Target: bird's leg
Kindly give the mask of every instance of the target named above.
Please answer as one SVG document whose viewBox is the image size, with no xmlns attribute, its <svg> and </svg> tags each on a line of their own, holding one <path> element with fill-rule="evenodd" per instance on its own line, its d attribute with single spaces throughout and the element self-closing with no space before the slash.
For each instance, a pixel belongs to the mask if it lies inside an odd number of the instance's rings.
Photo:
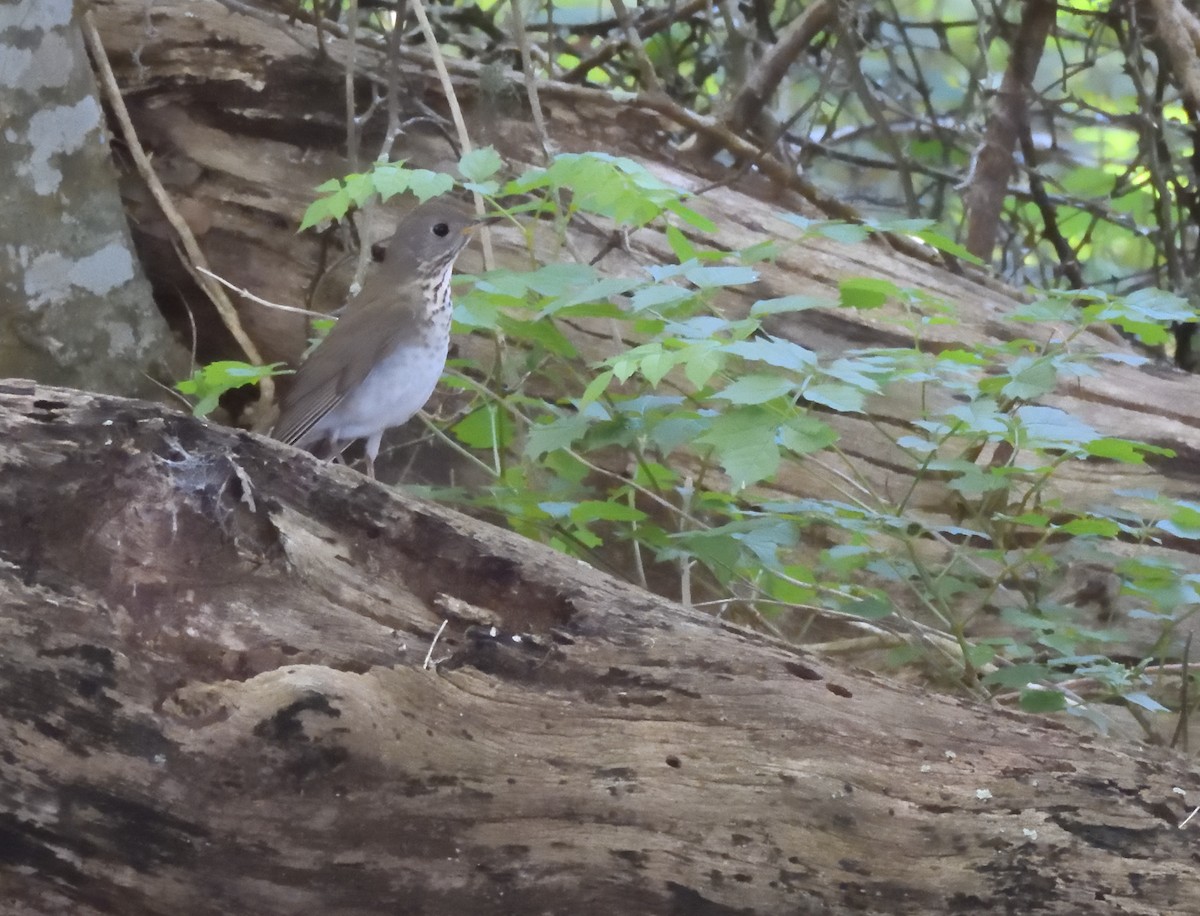
<svg viewBox="0 0 1200 916">
<path fill-rule="evenodd" d="M 378 454 L 380 447 L 382 435 L 382 431 L 369 436 L 365 444 L 366 474 L 371 479 L 376 479 L 375 470 L 375 460 Z"/>
</svg>

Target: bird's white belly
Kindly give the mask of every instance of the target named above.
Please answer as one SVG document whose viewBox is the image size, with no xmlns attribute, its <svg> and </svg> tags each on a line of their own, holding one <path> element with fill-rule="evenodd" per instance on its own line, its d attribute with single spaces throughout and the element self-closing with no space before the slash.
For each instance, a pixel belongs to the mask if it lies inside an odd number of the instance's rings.
<svg viewBox="0 0 1200 916">
<path fill-rule="evenodd" d="M 335 439 L 344 440 L 371 436 L 385 429 L 405 423 L 423 407 L 434 390 L 444 368 L 448 346 L 448 337 L 438 346 L 401 346 L 377 364 L 358 387 L 348 393 L 329 420 L 328 430 Z"/>
</svg>

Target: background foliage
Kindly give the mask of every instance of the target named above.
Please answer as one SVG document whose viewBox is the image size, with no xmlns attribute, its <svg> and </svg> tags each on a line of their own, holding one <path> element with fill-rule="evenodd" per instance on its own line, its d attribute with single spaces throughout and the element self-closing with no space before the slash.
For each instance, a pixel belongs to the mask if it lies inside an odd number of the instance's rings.
<svg viewBox="0 0 1200 916">
<path fill-rule="evenodd" d="M 490 338 L 491 360 L 452 362 L 446 384 L 462 391 L 460 412 L 432 429 L 476 466 L 482 485 L 430 491 L 671 596 L 795 640 L 1042 710 L 1066 709 L 1106 728 L 1105 702 L 1125 706 L 1155 734 L 1154 714 L 1193 706 L 1185 633 L 1199 603 L 1197 572 L 1144 558 L 1138 544 L 1200 537 L 1200 505 L 1147 491 L 1099 494 L 1090 506 L 1063 503 L 1053 482 L 1071 463 L 1169 461 L 1171 449 L 1114 436 L 1043 402 L 1065 381 L 1103 371 L 1106 362 L 1174 358 L 1189 367 L 1196 235 L 1192 88 L 1176 75 L 1190 62 L 1171 31 L 1200 35 L 1189 13 L 1163 4 L 937 3 L 818 3 L 661 3 L 445 4 L 426 8 L 441 53 L 639 98 L 679 125 L 670 143 L 721 162 L 730 181 L 759 172 L 807 196 L 826 218 L 785 214 L 795 232 L 728 252 L 698 242 L 711 227 L 682 194 L 633 161 L 603 153 L 551 154 L 536 168 L 509 167 L 489 148 L 465 155 L 453 177 L 384 164 L 324 184 L 304 226 L 351 217 L 355 207 L 408 190 L 423 198 L 458 183 L 506 211 L 564 227 L 582 214 L 626 229 L 664 225 L 674 258 L 635 276 L 615 276 L 583 261 L 496 272 L 458 287 L 457 330 Z M 758 301 L 747 318 L 726 319 L 719 306 L 722 291 L 755 282 L 755 265 L 815 235 L 861 245 L 875 232 L 933 247 L 952 265 L 986 265 L 1031 293 L 1029 305 L 1007 316 L 1011 339 L 972 351 L 925 347 L 923 329 L 957 321 L 955 305 L 872 277 L 843 279 L 836 301 L 802 294 Z M 874 492 L 838 450 L 837 414 L 870 414 L 873 399 L 902 395 L 921 408 L 904 431 L 885 431 L 913 474 L 907 492 Z M 772 315 L 817 308 L 880 310 L 913 345 L 818 354 L 763 327 Z M 763 490 L 784 463 L 805 463 L 830 486 L 826 498 L 779 502 Z M 359 29 L 406 46 L 427 45 L 420 30 L 361 2 Z M 599 323 L 624 347 L 598 364 L 580 355 L 563 323 Z M 945 491 L 945 512 L 934 517 L 913 508 L 913 492 L 926 485 Z M 1137 347 L 1097 349 L 1087 330 L 1114 327 Z M 347 19 L 334 4 L 310 13 Z"/>
</svg>

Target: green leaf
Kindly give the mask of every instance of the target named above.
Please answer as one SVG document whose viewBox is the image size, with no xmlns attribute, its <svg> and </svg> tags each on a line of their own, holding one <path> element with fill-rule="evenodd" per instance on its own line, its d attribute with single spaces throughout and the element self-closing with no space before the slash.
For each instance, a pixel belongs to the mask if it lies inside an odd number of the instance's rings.
<svg viewBox="0 0 1200 916">
<path fill-rule="evenodd" d="M 1073 323 L 1079 320 L 1079 308 L 1071 302 L 1064 299 L 1053 298 L 1036 300 L 1034 302 L 1021 304 L 1007 314 L 1011 320 L 1030 322 L 1066 322 Z"/>
<path fill-rule="evenodd" d="M 772 476 L 779 466 L 779 448 L 776 442 L 777 418 L 772 412 L 757 406 L 734 408 L 718 416 L 708 431 L 698 438 L 701 443 L 713 446 L 721 466 L 730 477 L 735 491 Z"/>
<path fill-rule="evenodd" d="M 257 383 L 264 378 L 287 374 L 290 370 L 283 369 L 283 363 L 258 366 L 239 361 L 217 361 L 197 369 L 190 378 L 177 382 L 175 388 L 182 393 L 198 399 L 192 410 L 194 416 L 200 417 L 209 415 L 218 405 L 220 397 L 230 390 Z"/>
<path fill-rule="evenodd" d="M 1170 449 L 1125 439 L 1105 437 L 1086 443 L 1085 448 L 1088 454 L 1094 457 L 1110 459 L 1129 464 L 1144 464 L 1144 455 L 1149 454 L 1165 457 L 1175 457 L 1175 452 Z"/>
<path fill-rule="evenodd" d="M 408 191 L 412 174 L 410 170 L 404 168 L 402 162 L 381 164 L 375 167 L 372 183 L 372 189 L 378 192 L 383 200 L 387 200 L 394 196 Z"/>
<path fill-rule="evenodd" d="M 626 293 L 640 282 L 627 278 L 613 277 L 598 279 L 579 289 L 570 290 L 561 295 L 553 297 L 541 310 L 538 317 L 545 317 L 556 314 L 563 310 L 587 303 L 608 302 L 610 297 Z"/>
<path fill-rule="evenodd" d="M 757 272 L 750 267 L 742 266 L 695 266 L 684 270 L 683 275 L 690 282 L 701 289 L 707 289 L 754 283 L 758 278 Z"/>
<path fill-rule="evenodd" d="M 1000 411 L 996 402 L 990 398 L 979 398 L 967 404 L 955 405 L 946 411 L 946 415 L 963 423 L 963 432 L 985 435 L 989 437 L 1003 436 L 1008 429 L 1005 415 Z"/>
<path fill-rule="evenodd" d="M 811 351 L 786 339 L 766 337 L 733 342 L 724 346 L 724 351 L 748 360 L 759 361 L 780 368 L 802 372 L 815 366 L 817 362 L 816 355 Z"/>
<path fill-rule="evenodd" d="M 524 288 L 531 289 L 542 296 L 553 297 L 565 295 L 593 283 L 600 278 L 595 269 L 589 265 L 572 263 L 558 263 L 546 265 L 533 272 L 520 275 Z"/>
<path fill-rule="evenodd" d="M 1053 362 L 1050 358 L 1040 357 L 1019 356 L 1012 364 L 1009 370 L 1010 381 L 1000 390 L 1004 397 L 1021 400 L 1031 400 L 1053 391 L 1057 384 L 1057 373 Z"/>
<path fill-rule="evenodd" d="M 597 400 L 607 389 L 614 377 L 614 373 L 610 370 L 606 370 L 597 375 L 587 386 L 579 401 L 579 407 L 584 408 Z"/>
<path fill-rule="evenodd" d="M 838 412 L 851 413 L 864 413 L 866 394 L 859 389 L 842 383 L 818 383 L 808 385 L 801 391 L 804 399 L 810 402 L 823 405 Z"/>
<path fill-rule="evenodd" d="M 349 195 L 341 186 L 340 182 L 335 182 L 336 190 L 327 197 L 319 198 L 307 207 L 301 221 L 298 232 L 314 226 L 327 221 L 336 221 L 342 219 L 348 211 L 351 202 Z M 326 187 L 331 182 L 327 182 L 322 188 Z"/>
<path fill-rule="evenodd" d="M 678 545 L 677 555 L 693 557 L 701 562 L 711 570 L 720 582 L 728 582 L 737 567 L 743 552 L 742 544 L 731 534 L 723 532 L 714 534 L 709 532 L 698 531 L 672 535 L 672 542 Z"/>
<path fill-rule="evenodd" d="M 1171 516 L 1157 523 L 1158 528 L 1176 537 L 1188 540 L 1200 540 L 1200 506 L 1195 503 L 1180 500 L 1175 502 Z"/>
<path fill-rule="evenodd" d="M 723 355 L 715 344 L 710 341 L 703 341 L 687 349 L 684 367 L 685 374 L 690 382 L 698 389 L 703 388 L 715 373 L 720 370 L 724 362 Z"/>
<path fill-rule="evenodd" d="M 783 519 L 759 518 L 743 524 L 744 530 L 734 535 L 752 555 L 767 569 L 778 568 L 779 551 L 793 549 L 797 542 L 797 530 L 793 523 Z"/>
<path fill-rule="evenodd" d="M 468 152 L 460 159 L 458 167 L 459 173 L 465 178 L 474 182 L 482 182 L 494 176 L 501 168 L 503 163 L 500 156 L 493 147 L 489 146 Z"/>
<path fill-rule="evenodd" d="M 1115 302 L 1111 308 L 1142 321 L 1163 322 L 1196 320 L 1197 315 L 1196 310 L 1181 296 L 1157 288 L 1146 288 L 1134 292 L 1124 297 L 1119 306 Z"/>
<path fill-rule="evenodd" d="M 506 411 L 495 405 L 489 404 L 474 410 L 450 429 L 460 441 L 469 447 L 487 450 L 506 447 L 511 443 L 513 436 L 513 424 Z"/>
<path fill-rule="evenodd" d="M 666 284 L 661 284 L 641 288 L 632 295 L 632 308 L 636 311 L 667 305 L 671 305 L 691 299 L 695 296 L 694 292 L 682 287 Z"/>
<path fill-rule="evenodd" d="M 594 421 L 581 412 L 556 418 L 547 423 L 534 424 L 529 429 L 524 450 L 526 457 L 535 460 L 550 452 L 570 447 L 587 433 Z"/>
<path fill-rule="evenodd" d="M 455 180 L 449 175 L 421 169 L 411 171 L 409 177 L 408 190 L 416 196 L 421 203 L 445 194 L 453 189 Z M 384 200 L 388 199 L 386 195 L 382 195 Z"/>
<path fill-rule="evenodd" d="M 1040 448 L 1060 448 L 1066 446 L 1083 444 L 1099 438 L 1098 433 L 1091 427 L 1061 409 L 1034 405 L 1026 405 L 1017 409 L 1016 414 L 1022 426 L 1024 435 L 1020 444 L 1027 447 Z"/>
<path fill-rule="evenodd" d="M 345 191 L 356 206 L 361 207 L 376 192 L 375 175 L 366 173 L 347 175 L 344 180 Z"/>
<path fill-rule="evenodd" d="M 599 520 L 610 521 L 635 522 L 641 521 L 647 518 L 647 514 L 623 502 L 587 500 L 576 504 L 570 511 L 570 519 L 578 525 L 585 525 L 590 522 Z"/>
<path fill-rule="evenodd" d="M 783 446 L 798 455 L 805 455 L 822 450 L 834 444 L 838 438 L 837 432 L 827 424 L 816 418 L 805 415 L 797 415 L 787 420 L 780 430 L 780 440 Z"/>
<path fill-rule="evenodd" d="M 1115 538 L 1120 532 L 1120 526 L 1108 519 L 1091 517 L 1092 518 L 1077 518 L 1058 526 L 1057 531 L 1077 536 L 1096 536 L 1108 538 Z"/>
<path fill-rule="evenodd" d="M 712 234 L 716 229 L 716 224 L 704 216 L 686 206 L 678 200 L 667 200 L 664 204 L 664 208 L 680 217 L 683 221 L 702 232 Z"/>
<path fill-rule="evenodd" d="M 1123 696 L 1124 701 L 1128 703 L 1139 707 L 1151 712 L 1170 712 L 1169 708 L 1163 705 L 1148 695 L 1142 692 L 1128 693 Z"/>
<path fill-rule="evenodd" d="M 536 345 L 548 352 L 566 359 L 571 359 L 578 356 L 573 344 L 552 320 L 522 321 L 501 313 L 497 319 L 498 326 L 512 338 Z"/>
<path fill-rule="evenodd" d="M 882 307 L 889 298 L 899 296 L 900 290 L 895 284 L 889 281 L 875 278 L 858 277 L 842 280 L 839 284 L 840 301 L 843 305 L 858 309 L 872 309 Z"/>
<path fill-rule="evenodd" d="M 1021 709 L 1027 712 L 1041 714 L 1061 711 L 1066 708 L 1067 702 L 1065 695 L 1059 691 L 1051 689 L 1029 688 L 1021 692 L 1019 701 Z"/>
<path fill-rule="evenodd" d="M 1107 198 L 1114 189 L 1117 177 L 1103 168 L 1091 167 L 1076 163 L 1069 169 L 1064 170 L 1060 179 L 1063 189 L 1073 196 L 1099 198 Z"/>
<path fill-rule="evenodd" d="M 681 354 L 660 349 L 651 352 L 642 358 L 639 366 L 639 370 L 652 387 L 657 387 L 662 380 L 678 363 L 682 357 Z"/>
<path fill-rule="evenodd" d="M 713 395 L 714 398 L 723 399 L 735 404 L 761 404 L 789 394 L 796 384 L 785 377 L 777 375 L 751 374 L 743 376 Z"/>
<path fill-rule="evenodd" d="M 676 226 L 669 224 L 666 229 L 666 236 L 668 243 L 676 257 L 681 263 L 695 259 L 697 255 L 697 249 Z"/>
<path fill-rule="evenodd" d="M 965 656 L 970 665 L 976 669 L 980 669 L 992 662 L 996 655 L 996 651 L 995 647 L 987 644 L 969 644 L 966 649 Z"/>
<path fill-rule="evenodd" d="M 833 221 L 827 222 L 813 222 L 807 234 L 817 234 L 834 241 L 846 244 L 858 244 L 866 240 L 870 234 L 870 228 L 852 223 Z"/>
</svg>

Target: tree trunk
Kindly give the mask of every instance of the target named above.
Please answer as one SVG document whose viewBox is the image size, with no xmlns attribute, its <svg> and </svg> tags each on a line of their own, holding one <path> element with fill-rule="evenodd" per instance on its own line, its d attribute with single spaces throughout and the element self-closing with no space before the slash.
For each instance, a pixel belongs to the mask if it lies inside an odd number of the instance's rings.
<svg viewBox="0 0 1200 916">
<path fill-rule="evenodd" d="M 0 604 L 6 651 L 0 656 L 0 879 L 6 912 L 96 914 L 690 913 L 1189 912 L 1200 898 L 1190 831 L 1177 829 L 1192 802 L 1188 767 L 1170 751 L 1127 753 L 1040 719 L 921 694 L 870 675 L 833 670 L 800 652 L 655 598 L 517 536 L 412 499 L 283 446 L 130 401 L 9 382 L 1 391 Z"/>
<path fill-rule="evenodd" d="M 0 376 L 26 376 L 104 391 L 152 396 L 159 391 L 151 376 L 171 380 L 186 368 L 186 359 L 156 307 L 126 226 L 100 104 L 73 5 L 65 0 L 0 0 L 0 53 L 5 77 L 0 81 L 0 111 L 4 112 L 4 142 L 0 144 L 0 173 L 6 174 L 4 219 L 0 220 Z"/>
</svg>

